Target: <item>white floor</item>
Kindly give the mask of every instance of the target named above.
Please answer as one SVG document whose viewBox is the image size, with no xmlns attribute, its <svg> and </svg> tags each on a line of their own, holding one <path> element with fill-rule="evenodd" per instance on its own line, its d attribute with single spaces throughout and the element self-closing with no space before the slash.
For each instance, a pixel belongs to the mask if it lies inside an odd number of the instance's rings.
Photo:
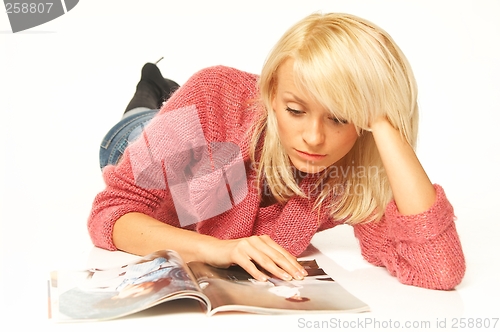
<svg viewBox="0 0 500 332">
<path fill-rule="evenodd" d="M 183 83 L 192 73 L 206 66 L 222 64 L 257 73 L 274 42 L 293 22 L 314 11 L 348 12 L 369 19 L 390 32 L 412 63 L 420 87 L 421 128 L 418 154 L 432 181 L 442 185 L 455 208 L 457 227 L 462 240 L 468 266 L 466 277 L 456 292 L 464 305 L 458 317 L 481 319 L 499 317 L 498 309 L 500 266 L 498 262 L 500 219 L 497 208 L 500 204 L 499 148 L 500 74 L 500 2 L 493 0 L 466 1 L 430 0 L 393 1 L 373 0 L 244 1 L 200 0 L 174 1 L 146 0 L 140 1 L 84 0 L 64 16 L 24 32 L 12 34 L 7 15 L 0 12 L 0 93 L 1 131 L 0 170 L 2 175 L 0 206 L 0 298 L 2 302 L 1 326 L 13 320 L 20 324 L 46 324 L 46 275 L 49 270 L 62 267 L 81 267 L 86 263 L 91 246 L 86 229 L 86 220 L 94 196 L 103 187 L 98 164 L 98 146 L 103 135 L 119 118 L 133 93 L 143 64 L 164 57 L 159 66 L 164 75 Z M 349 233 L 333 230 L 319 236 L 315 241 L 339 264 L 352 272 L 364 267 Z M 209 326 L 225 323 L 224 318 L 213 318 Z M 267 317 L 258 322 L 277 323 L 275 319 Z M 289 320 L 287 329 L 300 328 Z M 338 242 L 329 244 L 329 236 Z"/>
</svg>

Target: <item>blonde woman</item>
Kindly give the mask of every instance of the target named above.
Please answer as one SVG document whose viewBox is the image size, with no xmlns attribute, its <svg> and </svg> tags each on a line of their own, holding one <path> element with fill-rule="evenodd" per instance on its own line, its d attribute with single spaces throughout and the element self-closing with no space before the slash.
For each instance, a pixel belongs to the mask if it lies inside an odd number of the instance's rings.
<svg viewBox="0 0 500 332">
<path fill-rule="evenodd" d="M 272 275 L 285 280 L 302 279 L 307 273 L 294 258 L 305 250 L 315 233 L 342 224 L 352 225 L 365 259 L 374 265 L 384 266 L 403 283 L 433 289 L 452 289 L 461 281 L 465 270 L 464 257 L 455 227 L 453 209 L 441 187 L 429 180 L 414 151 L 418 126 L 417 88 L 410 66 L 402 52 L 386 32 L 370 22 L 352 15 L 331 13 L 310 15 L 290 28 L 271 51 L 260 76 L 223 66 L 212 67 L 199 71 L 170 96 L 176 85 L 162 77 L 155 65 L 147 63 L 135 95 L 122 121 L 106 136 L 101 157 L 106 188 L 96 196 L 88 223 L 90 234 L 95 246 L 142 255 L 161 249 L 174 249 L 187 261 L 197 260 L 219 267 L 238 264 L 258 280 L 265 280 Z"/>
</svg>

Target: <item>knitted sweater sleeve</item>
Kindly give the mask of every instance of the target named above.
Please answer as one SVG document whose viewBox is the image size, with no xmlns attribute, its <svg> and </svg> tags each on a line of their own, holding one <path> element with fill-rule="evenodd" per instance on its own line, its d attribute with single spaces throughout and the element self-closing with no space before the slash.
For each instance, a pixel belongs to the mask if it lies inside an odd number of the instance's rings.
<svg viewBox="0 0 500 332">
<path fill-rule="evenodd" d="M 431 289 L 450 290 L 460 283 L 465 273 L 465 261 L 459 238 L 455 227 L 453 207 L 447 199 L 443 190 L 439 185 L 434 185 L 437 194 L 436 201 L 430 209 L 420 214 L 414 215 L 401 215 L 394 201 L 390 202 L 386 208 L 384 217 L 378 222 L 354 225 L 354 234 L 359 241 L 363 257 L 369 262 L 378 266 L 385 266 L 391 274 L 397 277 L 402 283 Z"/>
</svg>

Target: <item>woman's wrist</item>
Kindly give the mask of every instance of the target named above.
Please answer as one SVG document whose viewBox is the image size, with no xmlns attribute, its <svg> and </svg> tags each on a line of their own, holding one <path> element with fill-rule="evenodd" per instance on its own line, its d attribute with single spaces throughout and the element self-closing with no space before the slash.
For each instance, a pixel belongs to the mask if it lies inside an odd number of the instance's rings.
<svg viewBox="0 0 500 332">
<path fill-rule="evenodd" d="M 394 127 L 389 123 L 388 119 L 384 116 L 385 117 L 380 117 L 372 121 L 369 126 L 369 131 L 374 132 L 378 132 L 385 129 L 392 128 Z"/>
</svg>

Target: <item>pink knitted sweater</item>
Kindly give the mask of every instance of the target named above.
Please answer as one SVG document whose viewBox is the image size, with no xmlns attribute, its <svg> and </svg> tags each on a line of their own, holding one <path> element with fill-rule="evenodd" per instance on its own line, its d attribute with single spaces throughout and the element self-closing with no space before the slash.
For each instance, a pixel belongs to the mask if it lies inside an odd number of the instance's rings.
<svg viewBox="0 0 500 332">
<path fill-rule="evenodd" d="M 249 159 L 249 132 L 257 113 L 249 104 L 258 97 L 257 76 L 228 67 L 218 66 L 199 71 L 168 100 L 146 129 L 143 136 L 127 148 L 119 165 L 104 167 L 103 176 L 106 188 L 96 196 L 88 222 L 89 235 L 96 246 L 110 250 L 117 250 L 112 240 L 113 226 L 117 219 L 130 212 L 140 212 L 166 223 L 223 239 L 230 239 L 267 234 L 292 254 L 299 255 L 305 250 L 316 232 L 339 225 L 342 221 L 334 220 L 322 209 L 320 214 L 312 209 L 314 200 L 297 197 L 292 198 L 284 205 L 276 204 L 260 208 L 260 196 L 254 183 L 255 173 Z M 363 257 L 374 265 L 383 266 L 403 283 L 433 289 L 452 289 L 461 281 L 465 271 L 465 262 L 460 242 L 455 227 L 453 209 L 440 186 L 436 185 L 437 197 L 435 203 L 427 212 L 406 217 L 400 214 L 394 201 L 387 206 L 384 217 L 379 222 L 353 226 L 355 235 L 359 241 Z M 231 209 L 220 207 L 222 200 L 217 196 L 218 190 L 211 198 L 212 205 L 221 213 L 195 223 L 183 223 L 178 216 L 179 200 L 175 200 L 174 184 L 182 184 L 182 178 L 176 170 L 186 167 L 188 158 L 202 160 L 196 147 L 211 147 L 210 143 L 230 142 L 240 150 L 239 159 L 246 171 L 246 196 L 238 201 L 233 196 Z M 197 119 L 175 122 L 172 117 L 162 117 L 170 112 L 177 112 L 197 115 Z M 210 182 L 212 174 L 206 173 L 202 180 L 191 181 L 191 187 L 203 186 L 203 181 Z M 315 176 L 311 176 L 300 183 L 305 192 Z M 209 159 L 215 164 L 215 153 L 209 152 Z"/>
</svg>

